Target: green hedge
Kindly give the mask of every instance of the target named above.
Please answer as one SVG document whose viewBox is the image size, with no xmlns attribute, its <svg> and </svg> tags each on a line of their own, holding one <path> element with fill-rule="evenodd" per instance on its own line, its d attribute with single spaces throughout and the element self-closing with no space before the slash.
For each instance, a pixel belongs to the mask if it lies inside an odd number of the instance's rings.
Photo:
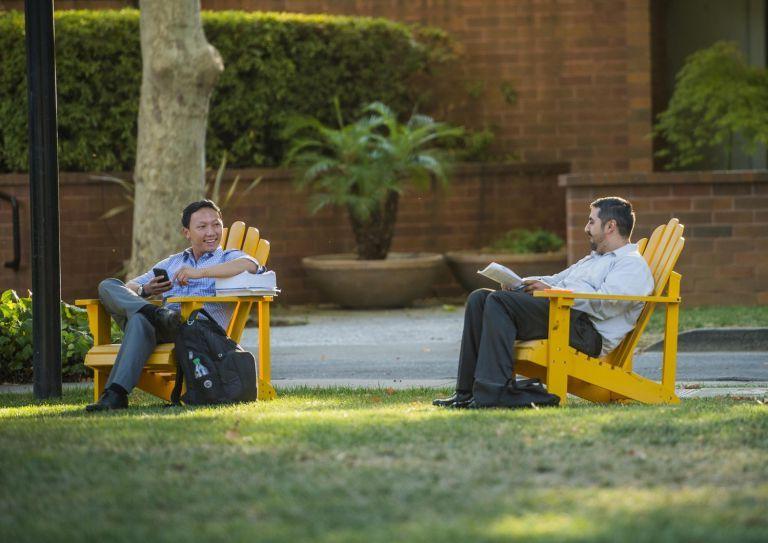
<svg viewBox="0 0 768 543">
<path fill-rule="evenodd" d="M 32 380 L 33 347 L 32 328 L 32 301 L 30 297 L 21 298 L 14 290 L 7 290 L 0 294 L 0 383 L 26 383 Z M 92 374 L 83 364 L 86 353 L 94 343 L 88 327 L 87 314 L 85 310 L 61 301 L 61 344 L 62 376 L 65 381 L 78 381 Z M 111 332 L 112 340 L 118 342 L 122 340 L 122 333 L 113 321 Z"/>
<path fill-rule="evenodd" d="M 216 162 L 224 151 L 229 153 L 231 167 L 279 165 L 285 144 L 278 136 L 286 114 L 307 114 L 329 123 L 335 118 L 332 101 L 338 95 L 345 115 L 351 118 L 361 105 L 380 99 L 399 112 L 408 113 L 419 99 L 415 84 L 449 48 L 446 36 L 436 29 L 417 29 L 382 19 L 243 12 L 203 12 L 203 21 L 207 39 L 221 52 L 226 68 L 215 90 L 210 111 L 207 150 L 208 159 Z M 110 171 L 133 170 L 141 72 L 138 10 L 116 11 L 64 11 L 55 14 L 59 128 L 59 167 L 66 171 Z M 0 171 L 27 171 L 27 147 L 26 68 L 23 13 L 0 11 Z"/>
</svg>

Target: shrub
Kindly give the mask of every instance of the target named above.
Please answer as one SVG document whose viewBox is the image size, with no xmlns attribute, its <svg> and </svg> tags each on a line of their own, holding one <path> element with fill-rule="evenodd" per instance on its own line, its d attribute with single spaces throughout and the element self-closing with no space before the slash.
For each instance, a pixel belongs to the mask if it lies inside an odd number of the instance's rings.
<svg viewBox="0 0 768 543">
<path fill-rule="evenodd" d="M 20 298 L 14 290 L 6 290 L 0 297 L 0 382 L 29 382 L 32 378 L 33 341 L 32 336 L 32 301 L 30 297 Z M 93 339 L 89 332 L 86 311 L 75 306 L 61 302 L 62 365 L 62 375 L 65 380 L 79 380 L 87 376 L 89 372 L 83 364 L 85 355 L 93 344 Z M 121 333 L 114 323 L 112 333 L 114 342 L 120 339 Z"/>
<path fill-rule="evenodd" d="M 434 121 L 429 116 L 415 114 L 405 123 L 400 123 L 390 107 L 375 101 L 364 109 L 364 115 L 351 124 L 344 124 L 340 112 L 336 128 L 326 126 L 313 117 L 295 117 L 288 122 L 285 132 L 293 141 L 286 157 L 286 164 L 295 167 L 297 186 L 310 190 L 313 212 L 328 205 L 346 208 L 354 233 L 358 258 L 369 260 L 386 259 L 393 237 L 400 194 L 408 184 L 426 190 L 432 180 L 446 185 L 452 158 L 439 147 L 440 142 L 461 138 L 464 130 Z"/>
<path fill-rule="evenodd" d="M 279 136 L 287 113 L 316 116 L 322 123 L 334 122 L 333 97 L 338 97 L 345 116 L 357 115 L 360 106 L 375 100 L 383 100 L 401 114 L 410 112 L 419 98 L 412 81 L 429 72 L 433 63 L 444 61 L 450 48 L 445 34 L 436 29 L 418 29 L 381 19 L 266 13 L 224 12 L 202 12 L 206 36 L 224 57 L 225 69 L 212 95 L 206 151 L 208 157 L 220 157 L 226 150 L 231 167 L 279 165 L 286 142 Z M 59 128 L 59 163 L 61 170 L 86 171 L 130 171 L 134 168 L 141 71 L 139 12 L 135 10 L 105 11 L 67 11 L 55 13 Z M 19 12 L 0 12 L 0 48 L 3 52 L 0 68 L 0 171 L 27 171 L 27 148 L 26 65 L 23 15 Z"/>
<path fill-rule="evenodd" d="M 563 247 L 564 243 L 563 239 L 557 235 L 549 231 L 541 229 L 532 230 L 524 229 L 515 229 L 507 232 L 489 245 L 488 250 L 495 251 L 515 253 L 541 253 L 557 251 Z"/>
<path fill-rule="evenodd" d="M 754 151 L 758 143 L 768 143 L 768 72 L 763 68 L 752 67 L 747 64 L 735 43 L 719 42 L 712 46 L 692 54 L 677 75 L 675 88 L 667 110 L 660 114 L 654 129 L 655 135 L 663 138 L 664 146 L 656 155 L 668 159 L 667 169 L 683 169 L 695 167 L 714 167 L 724 153 L 727 168 L 731 169 L 733 149 L 739 144 L 748 154 Z"/>
</svg>

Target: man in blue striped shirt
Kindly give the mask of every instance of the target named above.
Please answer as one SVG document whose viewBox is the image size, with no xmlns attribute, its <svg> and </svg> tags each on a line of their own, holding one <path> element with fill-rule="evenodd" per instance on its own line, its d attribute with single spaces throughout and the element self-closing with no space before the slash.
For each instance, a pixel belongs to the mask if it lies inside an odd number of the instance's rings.
<svg viewBox="0 0 768 543">
<path fill-rule="evenodd" d="M 178 305 L 173 303 L 158 308 L 145 299 L 151 296 L 162 295 L 164 300 L 176 296 L 215 296 L 215 279 L 230 277 L 245 271 L 257 273 L 260 267 L 258 261 L 240 250 L 224 250 L 220 247 L 223 225 L 220 210 L 210 199 L 190 203 L 183 211 L 181 220 L 183 234 L 191 245 L 186 250 L 168 257 L 155 264 L 152 270 L 125 283 L 117 279 L 108 279 L 101 282 L 98 289 L 101 302 L 124 331 L 124 338 L 104 391 L 98 402 L 86 406 L 87 412 L 127 408 L 127 396 L 138 382 L 142 369 L 158 342 L 173 342 L 179 328 L 180 318 Z M 223 329 L 227 329 L 232 310 L 224 304 L 205 304 L 205 308 Z M 156 276 L 153 269 L 164 269 L 168 274 Z"/>
</svg>

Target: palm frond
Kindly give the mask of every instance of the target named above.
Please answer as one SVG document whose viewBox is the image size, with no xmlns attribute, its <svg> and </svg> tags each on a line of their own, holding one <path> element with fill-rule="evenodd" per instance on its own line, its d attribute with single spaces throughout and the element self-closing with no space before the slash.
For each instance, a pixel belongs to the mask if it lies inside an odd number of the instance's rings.
<svg viewBox="0 0 768 543">
<path fill-rule="evenodd" d="M 224 153 L 221 160 L 214 179 L 212 184 L 206 192 L 208 192 L 208 197 L 215 202 L 219 202 L 220 190 L 224 172 L 226 167 L 227 160 L 226 153 Z"/>
<path fill-rule="evenodd" d="M 127 193 L 134 194 L 135 188 L 135 184 L 133 180 L 124 180 L 113 176 L 103 175 L 97 175 L 95 176 L 90 176 L 90 179 L 95 180 L 112 183 L 116 184 L 122 187 Z"/>
<path fill-rule="evenodd" d="M 101 220 L 105 220 L 111 218 L 131 209 L 134 206 L 131 204 L 124 204 L 126 205 L 116 206 L 110 209 L 103 214 L 98 218 Z"/>
</svg>

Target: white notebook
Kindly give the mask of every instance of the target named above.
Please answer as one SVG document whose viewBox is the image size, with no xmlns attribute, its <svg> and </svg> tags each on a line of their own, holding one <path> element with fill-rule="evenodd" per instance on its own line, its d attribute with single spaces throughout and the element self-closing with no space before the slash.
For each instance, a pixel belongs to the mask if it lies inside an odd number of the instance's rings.
<svg viewBox="0 0 768 543">
<path fill-rule="evenodd" d="M 277 288 L 276 275 L 274 271 L 269 271 L 259 274 L 255 274 L 245 271 L 230 278 L 216 278 L 216 291 L 217 295 L 227 296 L 248 295 L 275 295 L 281 291 Z"/>
</svg>

